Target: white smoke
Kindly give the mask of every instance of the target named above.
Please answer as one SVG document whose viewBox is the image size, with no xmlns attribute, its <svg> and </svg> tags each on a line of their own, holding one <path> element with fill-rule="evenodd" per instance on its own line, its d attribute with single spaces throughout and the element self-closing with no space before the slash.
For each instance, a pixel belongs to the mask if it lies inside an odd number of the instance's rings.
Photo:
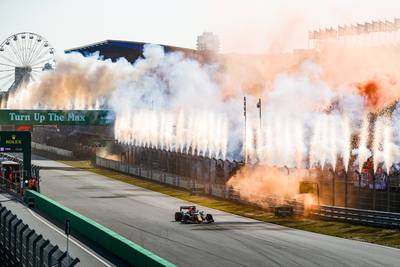
<svg viewBox="0 0 400 267">
<path fill-rule="evenodd" d="M 2 103 L 2 108 L 35 109 L 41 108 L 64 109 L 91 109 L 98 108 L 105 104 L 106 100 L 115 88 L 115 84 L 129 76 L 133 76 L 137 71 L 124 58 L 113 64 L 110 60 L 99 60 L 98 52 L 88 57 L 83 57 L 80 53 L 61 54 L 56 58 L 57 62 L 57 68 L 53 70 L 41 72 L 38 80 L 33 81 L 10 94 L 8 101 Z"/>
<path fill-rule="evenodd" d="M 141 75 L 133 76 L 118 84 L 118 88 L 112 94 L 110 101 L 110 106 L 116 113 L 117 118 L 116 127 L 116 138 L 122 142 L 131 144 L 205 156 L 225 159 L 227 154 L 229 127 L 229 103 L 223 100 L 219 85 L 214 81 L 213 76 L 215 69 L 211 66 L 203 66 L 195 60 L 186 58 L 180 53 L 171 53 L 167 54 L 161 53 L 159 46 L 150 45 L 145 47 L 144 58 L 135 62 L 132 68 L 142 68 Z"/>
<path fill-rule="evenodd" d="M 250 162 L 280 167 L 284 166 L 302 168 L 330 165 L 335 168 L 339 159 L 346 168 L 350 162 L 353 136 L 359 136 L 358 148 L 352 150 L 357 157 L 356 162 L 360 169 L 373 152 L 376 167 L 383 162 L 387 169 L 392 164 L 400 161 L 399 147 L 400 143 L 400 107 L 398 106 L 392 117 L 378 118 L 374 128 L 374 140 L 370 140 L 370 129 L 364 97 L 347 87 L 333 88 L 324 81 L 324 73 L 320 66 L 311 60 L 304 61 L 296 71 L 282 72 L 271 81 L 266 82 L 261 95 L 247 95 L 247 122 L 244 130 L 243 97 L 248 88 L 240 84 L 230 90 L 228 96 L 224 90 L 226 81 L 233 82 L 218 64 L 205 64 L 179 53 L 165 53 L 161 46 L 146 45 L 142 57 L 132 64 L 123 59 L 116 62 L 98 60 L 98 54 L 86 58 L 78 54 L 62 55 L 58 60 L 57 70 L 43 73 L 39 80 L 31 83 L 11 95 L 7 104 L 7 108 L 44 108 L 77 109 L 110 108 L 116 113 L 115 136 L 118 142 L 140 146 L 224 159 L 242 159 L 245 154 Z M 262 119 L 256 105 L 258 97 L 262 98 Z"/>
<path fill-rule="evenodd" d="M 264 114 L 261 127 L 253 123 L 248 131 L 247 136 L 256 136 L 257 141 L 253 142 L 248 140 L 246 144 L 250 157 L 255 161 L 264 162 L 271 166 L 282 166 L 302 168 L 319 165 L 323 166 L 329 162 L 335 169 L 338 157 L 342 158 L 346 168 L 350 159 L 351 141 L 351 136 L 357 130 L 351 125 L 359 125 L 363 111 L 363 102 L 361 97 L 344 90 L 332 90 L 319 78 L 322 72 L 316 64 L 310 61 L 306 61 L 302 65 L 299 72 L 294 74 L 285 73 L 278 76 L 273 85 L 272 91 L 266 95 L 267 100 L 263 106 Z M 256 130 L 256 134 L 251 132 Z"/>
</svg>

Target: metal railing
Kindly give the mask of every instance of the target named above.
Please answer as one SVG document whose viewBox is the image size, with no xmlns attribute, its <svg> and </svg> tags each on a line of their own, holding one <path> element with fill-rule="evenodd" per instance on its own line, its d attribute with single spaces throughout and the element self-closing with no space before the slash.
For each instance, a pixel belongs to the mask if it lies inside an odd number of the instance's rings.
<svg viewBox="0 0 400 267">
<path fill-rule="evenodd" d="M 348 222 L 378 227 L 393 228 L 400 228 L 400 213 L 395 213 L 378 211 L 374 210 L 366 210 L 350 208 L 327 206 L 314 206 L 310 211 L 309 215 L 310 215 L 319 219 L 331 220 L 335 220 Z"/>
<path fill-rule="evenodd" d="M 0 265 L 6 267 L 10 266 L 35 267 L 48 267 L 52 266 L 67 267 L 77 266 L 79 258 L 72 258 L 67 252 L 61 251 L 57 245 L 53 245 L 41 235 L 37 233 L 5 207 L 0 204 Z"/>
<path fill-rule="evenodd" d="M 11 154 L 5 153 L 0 153 L 0 157 L 2 158 L 6 158 L 8 160 L 13 161 L 19 164 L 21 168 L 19 169 L 22 169 L 23 164 L 23 160 L 20 158 Z M 31 164 L 31 173 L 32 177 L 40 178 L 40 167 L 34 164 Z"/>
<path fill-rule="evenodd" d="M 12 180 L 8 179 L 6 179 L 2 176 L 0 174 L 0 190 L 4 191 L 16 197 L 21 198 L 22 196 L 21 188 L 22 188 L 21 184 L 20 177 L 22 177 L 22 170 L 21 172 L 17 172 L 13 174 L 14 178 Z"/>
</svg>

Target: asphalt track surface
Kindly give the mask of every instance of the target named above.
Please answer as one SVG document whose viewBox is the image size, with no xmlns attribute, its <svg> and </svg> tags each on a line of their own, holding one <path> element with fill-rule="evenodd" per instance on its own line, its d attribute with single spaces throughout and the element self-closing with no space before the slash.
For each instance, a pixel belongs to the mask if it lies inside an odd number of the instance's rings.
<svg viewBox="0 0 400 267">
<path fill-rule="evenodd" d="M 0 203 L 14 214 L 32 229 L 37 233 L 42 235 L 44 238 L 49 240 L 53 245 L 57 245 L 62 251 L 66 251 L 66 236 L 63 229 L 60 228 L 56 225 L 29 209 L 11 195 L 0 191 Z M 81 260 L 79 266 L 115 266 L 113 264 L 98 254 L 81 242 L 70 236 L 69 243 L 69 252 L 72 257 L 77 257 Z"/>
<path fill-rule="evenodd" d="M 190 204 L 182 200 L 117 181 L 90 172 L 84 171 L 53 161 L 38 157 L 34 157 L 34 163 L 46 168 L 41 171 L 41 187 L 42 193 L 96 221 L 162 257 L 180 266 L 400 266 L 400 250 L 393 248 L 302 231 L 262 222 L 203 207 L 198 207 L 213 214 L 216 223 L 211 225 L 183 225 L 173 221 L 173 214 L 179 206 Z"/>
</svg>

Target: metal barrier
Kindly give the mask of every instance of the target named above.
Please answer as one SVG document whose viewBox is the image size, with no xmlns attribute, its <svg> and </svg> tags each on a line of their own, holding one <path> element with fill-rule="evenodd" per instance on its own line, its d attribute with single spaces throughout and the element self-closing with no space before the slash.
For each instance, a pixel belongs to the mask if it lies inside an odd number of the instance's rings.
<svg viewBox="0 0 400 267">
<path fill-rule="evenodd" d="M 0 174 L 0 190 L 8 193 L 18 198 L 22 198 L 21 189 L 21 184 L 20 177 L 22 177 L 22 171 L 18 173 L 15 173 L 13 179 L 6 179 L 2 176 Z"/>
<path fill-rule="evenodd" d="M 0 204 L 0 266 L 11 267 L 11 266 L 34 267 L 48 267 L 52 266 L 69 267 L 75 266 L 79 263 L 79 258 L 73 258 L 66 252 L 61 251 L 58 247 L 53 245 L 41 235 L 38 234 L 27 225 L 9 210 Z"/>
<path fill-rule="evenodd" d="M 333 220 L 344 221 L 371 226 L 390 228 L 400 228 L 400 213 L 396 213 L 384 212 L 372 210 L 367 210 L 348 208 L 329 206 L 315 206 L 310 210 L 310 215 L 320 219 Z"/>
<path fill-rule="evenodd" d="M 0 188 L 9 192 L 13 194 L 17 197 L 22 197 L 23 193 L 21 190 L 22 186 L 23 168 L 23 160 L 11 154 L 5 153 L 0 153 L 0 158 L 1 158 L 18 163 L 19 165 L 18 171 L 12 174 L 14 177 L 4 177 L 4 170 L 1 170 L 0 177 Z M 40 182 L 40 167 L 36 165 L 32 164 L 31 167 L 31 172 L 32 178 L 36 178 Z M 35 183 L 35 190 L 40 191 L 40 183 Z"/>
<path fill-rule="evenodd" d="M 4 153 L 0 153 L 0 158 L 5 158 L 8 160 L 13 161 L 21 165 L 21 169 L 22 169 L 23 161 L 22 159 L 16 156 L 10 155 L 12 154 Z M 31 173 L 33 177 L 41 178 L 40 177 L 40 167 L 36 165 L 32 164 L 31 167 Z"/>
</svg>

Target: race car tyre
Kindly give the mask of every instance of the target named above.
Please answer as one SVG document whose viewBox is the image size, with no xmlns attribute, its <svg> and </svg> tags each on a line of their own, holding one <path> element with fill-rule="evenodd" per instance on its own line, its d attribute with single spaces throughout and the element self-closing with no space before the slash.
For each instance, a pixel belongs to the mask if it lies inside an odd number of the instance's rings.
<svg viewBox="0 0 400 267">
<path fill-rule="evenodd" d="M 175 221 L 181 221 L 182 219 L 182 213 L 180 212 L 175 212 Z"/>
<path fill-rule="evenodd" d="M 186 215 L 183 215 L 182 223 L 186 224 L 189 223 L 190 217 L 188 214 L 184 214 Z"/>
<path fill-rule="evenodd" d="M 211 214 L 207 214 L 206 216 L 206 220 L 209 222 L 214 222 L 213 217 Z"/>
</svg>

